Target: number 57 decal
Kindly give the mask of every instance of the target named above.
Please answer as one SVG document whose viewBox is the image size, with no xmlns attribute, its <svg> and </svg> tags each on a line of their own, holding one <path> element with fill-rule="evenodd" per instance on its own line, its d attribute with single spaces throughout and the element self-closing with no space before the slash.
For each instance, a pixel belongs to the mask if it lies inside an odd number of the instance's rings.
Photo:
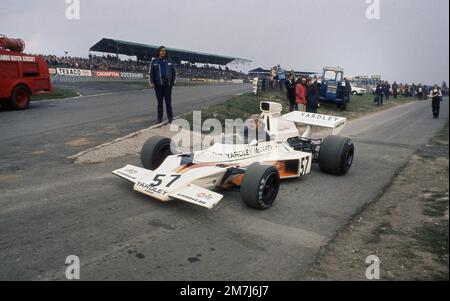
<svg viewBox="0 0 450 301">
<path fill-rule="evenodd" d="M 165 187 L 169 187 L 181 177 L 181 175 L 170 175 L 160 174 L 156 174 L 154 178 L 153 177 L 153 181 L 150 185 L 150 186 L 155 187 L 157 187 L 161 185 L 166 178 L 171 178 L 169 182 L 165 185 Z"/>
</svg>

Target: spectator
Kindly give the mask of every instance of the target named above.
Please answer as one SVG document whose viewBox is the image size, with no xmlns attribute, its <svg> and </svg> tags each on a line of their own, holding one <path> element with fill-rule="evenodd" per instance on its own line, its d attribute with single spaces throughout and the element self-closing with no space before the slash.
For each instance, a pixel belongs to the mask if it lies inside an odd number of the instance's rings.
<svg viewBox="0 0 450 301">
<path fill-rule="evenodd" d="M 433 118 L 437 119 L 438 117 L 439 119 L 440 107 L 440 103 L 442 100 L 442 91 L 440 87 L 436 84 L 435 84 L 431 90 L 430 92 L 430 96 L 432 99 L 432 108 Z"/>
<path fill-rule="evenodd" d="M 296 111 L 298 110 L 298 106 L 296 102 L 296 84 L 294 78 L 294 74 L 289 72 L 287 82 L 286 80 L 285 84 L 287 91 L 287 98 L 289 102 L 290 107 L 290 111 Z"/>
<path fill-rule="evenodd" d="M 298 106 L 298 110 L 301 111 L 306 111 L 307 102 L 306 95 L 307 93 L 306 88 L 307 90 L 306 83 L 306 78 L 301 77 L 297 83 L 296 88 L 296 102 Z"/>
<path fill-rule="evenodd" d="M 399 91 L 399 88 L 395 80 L 392 86 L 393 93 L 394 99 L 397 99 Z"/>
<path fill-rule="evenodd" d="M 383 106 L 383 98 L 384 90 L 382 82 L 379 82 L 376 87 L 375 93 L 376 95 L 375 99 L 376 101 L 377 106 Z"/>
<path fill-rule="evenodd" d="M 276 66 L 275 66 L 271 68 L 270 79 L 269 78 L 271 90 L 274 91 L 276 90 L 278 84 L 277 79 L 277 71 Z"/>
<path fill-rule="evenodd" d="M 390 99 L 391 87 L 390 83 L 387 81 L 385 81 L 384 88 L 384 92 L 386 99 L 386 101 Z"/>
<path fill-rule="evenodd" d="M 296 78 L 294 69 L 291 69 L 290 73 L 293 75 L 293 81 L 296 82 Z"/>
<path fill-rule="evenodd" d="M 409 90 L 410 94 L 409 92 L 410 95 L 408 96 L 416 97 L 417 95 L 417 85 L 416 87 L 415 83 L 413 83 L 410 88 Z"/>
<path fill-rule="evenodd" d="M 317 79 L 311 79 L 308 81 L 307 94 L 307 112 L 313 113 L 317 113 L 317 112 L 319 105 L 319 87 L 317 81 Z"/>
<path fill-rule="evenodd" d="M 345 84 L 346 82 L 347 98 L 347 102 L 350 103 L 351 99 L 352 89 L 350 81 L 346 78 L 344 78 Z"/>
<path fill-rule="evenodd" d="M 424 100 L 424 89 L 421 83 L 419 83 L 419 85 L 417 87 L 417 96 L 419 100 Z"/>
<path fill-rule="evenodd" d="M 342 102 L 340 107 L 341 109 L 341 111 L 346 111 L 348 102 L 348 97 L 349 93 L 351 93 L 348 88 L 346 84 L 346 82 L 345 80 L 341 82 L 341 96 Z"/>
<path fill-rule="evenodd" d="M 155 58 L 151 61 L 149 70 L 150 82 L 150 87 L 155 89 L 155 92 L 157 100 L 157 120 L 156 124 L 162 123 L 163 113 L 163 101 L 166 104 L 167 116 L 170 124 L 173 120 L 173 116 L 172 105 L 171 100 L 172 88 L 175 82 L 176 76 L 176 70 L 173 62 L 168 56 L 167 50 L 164 46 L 160 46 L 157 50 Z"/>
<path fill-rule="evenodd" d="M 279 65 L 277 65 L 277 77 L 279 86 L 282 93 L 285 85 L 286 77 L 286 73 L 284 69 Z"/>
</svg>

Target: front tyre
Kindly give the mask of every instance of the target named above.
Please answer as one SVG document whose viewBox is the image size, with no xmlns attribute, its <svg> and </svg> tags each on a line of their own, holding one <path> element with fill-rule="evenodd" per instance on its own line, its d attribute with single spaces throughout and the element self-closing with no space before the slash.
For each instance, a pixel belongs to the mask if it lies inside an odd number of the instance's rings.
<svg viewBox="0 0 450 301">
<path fill-rule="evenodd" d="M 240 189 L 243 202 L 249 207 L 261 210 L 267 209 L 271 207 L 278 194 L 280 183 L 280 178 L 278 170 L 273 166 L 265 165 L 261 165 L 258 163 L 253 163 L 247 170 L 243 178 Z"/>
<path fill-rule="evenodd" d="M 171 144 L 171 139 L 169 138 L 158 136 L 153 136 L 148 139 L 144 144 L 141 150 L 141 160 L 143 167 L 150 170 L 154 170 L 158 168 L 164 161 L 169 155 L 172 155 L 170 144 Z"/>
<path fill-rule="evenodd" d="M 353 162 L 355 149 L 352 140 L 348 138 L 339 136 L 327 136 L 323 141 L 320 147 L 319 154 L 319 166 L 322 172 L 337 175 L 343 175 L 347 173 L 351 167 Z"/>
</svg>

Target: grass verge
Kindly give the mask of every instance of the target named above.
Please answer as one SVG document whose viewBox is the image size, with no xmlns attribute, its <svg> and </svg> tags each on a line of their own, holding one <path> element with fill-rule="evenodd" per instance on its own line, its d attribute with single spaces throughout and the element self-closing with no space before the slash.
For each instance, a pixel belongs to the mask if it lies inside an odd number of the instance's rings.
<svg viewBox="0 0 450 301">
<path fill-rule="evenodd" d="M 269 101 L 281 103 L 283 106 L 283 114 L 289 112 L 289 104 L 284 94 L 280 92 L 265 92 L 260 95 L 256 95 L 249 93 L 237 96 L 221 104 L 206 107 L 201 110 L 203 120 L 214 118 L 220 120 L 223 124 L 226 119 L 231 119 L 240 118 L 244 121 L 253 114 L 260 112 L 259 105 L 260 101 Z M 359 118 L 365 115 L 378 111 L 384 110 L 416 100 L 415 98 L 405 98 L 391 99 L 385 102 L 384 107 L 376 107 L 374 100 L 374 96 L 368 94 L 361 96 L 352 96 L 351 101 L 348 105 L 347 111 L 341 111 L 336 105 L 328 104 L 321 104 L 318 112 L 322 114 L 335 115 L 348 118 L 349 120 Z M 182 116 L 192 124 L 192 112 Z"/>
<path fill-rule="evenodd" d="M 52 92 L 49 94 L 45 94 L 33 96 L 31 97 L 31 101 L 39 101 L 53 99 L 61 99 L 75 97 L 79 96 L 80 94 L 76 91 L 75 90 L 61 87 L 53 87 Z"/>
</svg>

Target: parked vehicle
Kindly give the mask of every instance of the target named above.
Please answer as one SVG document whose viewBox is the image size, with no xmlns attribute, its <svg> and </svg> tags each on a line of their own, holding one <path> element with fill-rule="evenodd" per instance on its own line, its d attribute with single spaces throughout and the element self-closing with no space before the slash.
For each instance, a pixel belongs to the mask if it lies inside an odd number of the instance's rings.
<svg viewBox="0 0 450 301">
<path fill-rule="evenodd" d="M 320 82 L 320 101 L 326 103 L 331 103 L 336 104 L 339 108 L 343 104 L 344 96 L 342 93 L 343 91 L 343 84 L 344 72 L 342 68 L 337 67 L 323 67 L 323 73 Z"/>
<path fill-rule="evenodd" d="M 364 88 L 353 85 L 352 86 L 352 92 L 351 90 L 352 95 L 362 95 L 366 94 L 367 90 Z"/>
<path fill-rule="evenodd" d="M 48 65 L 42 57 L 33 55 L 24 54 L 25 43 L 20 39 L 11 39 L 0 34 L 0 104 L 12 109 L 27 109 L 32 95 L 51 93 L 51 84 Z"/>
</svg>

